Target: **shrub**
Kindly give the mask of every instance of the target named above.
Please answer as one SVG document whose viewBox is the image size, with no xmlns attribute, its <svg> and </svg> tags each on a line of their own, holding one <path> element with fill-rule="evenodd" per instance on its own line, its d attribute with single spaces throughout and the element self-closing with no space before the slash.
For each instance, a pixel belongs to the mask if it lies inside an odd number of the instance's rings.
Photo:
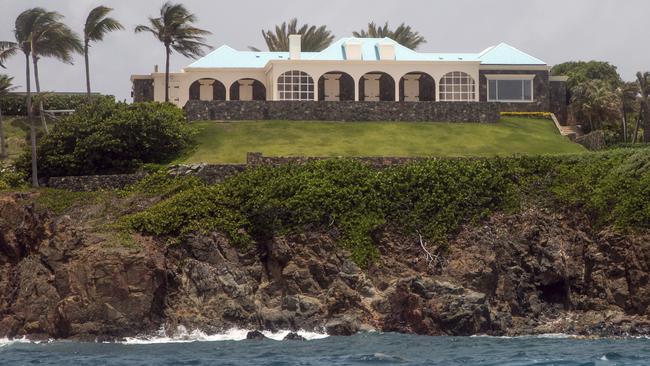
<svg viewBox="0 0 650 366">
<path fill-rule="evenodd" d="M 26 185 L 25 177 L 13 167 L 0 162 L 0 190 L 5 190 L 13 188 L 18 188 L 22 187 Z"/>
<path fill-rule="evenodd" d="M 88 103 L 86 94 L 49 94 L 44 100 L 44 109 L 61 110 L 68 110 L 72 109 L 77 110 Z M 4 115 L 27 115 L 26 104 L 26 97 L 21 94 L 10 94 L 0 98 L 0 107 Z M 93 100 L 97 100 L 113 102 L 115 100 L 114 96 L 108 95 L 93 95 Z M 38 108 L 36 108 L 34 113 L 38 114 Z"/>
<path fill-rule="evenodd" d="M 551 118 L 552 113 L 550 112 L 502 112 L 500 113 L 502 117 L 509 117 L 507 116 L 516 117 L 539 118 L 551 119 L 552 117 Z"/>
<path fill-rule="evenodd" d="M 82 106 L 76 113 L 59 121 L 48 135 L 44 136 L 39 140 L 37 150 L 40 175 L 44 177 L 76 175 L 111 174 L 132 172 L 146 163 L 161 163 L 169 161 L 178 155 L 191 144 L 193 129 L 186 122 L 182 111 L 171 104 L 148 103 L 124 104 L 104 100 L 97 103 Z M 30 152 L 26 150 L 17 163 L 18 168 L 29 173 L 30 159 Z"/>
</svg>

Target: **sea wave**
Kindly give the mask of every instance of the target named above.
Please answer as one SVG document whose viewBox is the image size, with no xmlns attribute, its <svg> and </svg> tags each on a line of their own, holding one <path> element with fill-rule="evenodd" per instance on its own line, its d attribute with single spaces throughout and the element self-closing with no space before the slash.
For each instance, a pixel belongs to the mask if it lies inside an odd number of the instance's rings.
<svg viewBox="0 0 650 366">
<path fill-rule="evenodd" d="M 24 338 L 16 339 L 0 338 L 0 348 L 14 344 L 21 343 L 36 343 L 34 344 L 44 343 L 41 341 L 33 341 L 23 337 Z"/>
<path fill-rule="evenodd" d="M 122 343 L 129 345 L 158 344 L 167 343 L 211 342 L 222 341 L 236 341 L 245 340 L 249 330 L 236 328 L 231 329 L 224 333 L 214 334 L 208 334 L 199 330 L 189 330 L 180 325 L 172 335 L 168 335 L 164 329 L 159 330 L 158 334 L 151 336 L 142 336 L 125 338 Z M 270 339 L 279 341 L 284 339 L 292 331 L 286 330 L 276 332 L 264 331 L 260 332 Z M 302 330 L 294 332 L 308 340 L 325 339 L 328 335 L 323 333 L 309 332 Z"/>
</svg>

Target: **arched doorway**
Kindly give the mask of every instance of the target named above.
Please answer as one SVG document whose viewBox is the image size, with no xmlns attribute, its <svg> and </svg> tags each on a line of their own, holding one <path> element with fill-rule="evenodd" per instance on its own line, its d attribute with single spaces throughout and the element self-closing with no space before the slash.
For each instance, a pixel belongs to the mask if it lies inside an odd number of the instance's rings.
<svg viewBox="0 0 650 366">
<path fill-rule="evenodd" d="M 435 79 L 430 75 L 423 72 L 409 72 L 400 79 L 400 101 L 416 102 L 419 101 L 435 101 Z"/>
<path fill-rule="evenodd" d="M 280 75 L 277 80 L 278 96 L 279 100 L 302 101 L 314 100 L 314 80 L 310 75 L 302 71 L 296 70 L 290 70 Z"/>
<path fill-rule="evenodd" d="M 219 81 L 215 79 L 208 78 L 205 78 L 194 81 L 190 86 L 189 91 L 189 100 L 202 100 L 206 101 L 215 100 L 226 100 L 226 90 L 224 84 Z"/>
<path fill-rule="evenodd" d="M 395 101 L 395 81 L 391 76 L 383 72 L 369 72 L 362 76 L 359 82 L 359 99 L 362 101 Z"/>
<path fill-rule="evenodd" d="M 476 87 L 474 79 L 468 73 L 457 71 L 447 73 L 443 76 L 440 82 L 440 101 L 476 101 Z"/>
<path fill-rule="evenodd" d="M 331 71 L 324 74 L 319 78 L 318 85 L 318 101 L 354 101 L 355 95 L 355 84 L 352 76 L 342 71 Z"/>
<path fill-rule="evenodd" d="M 230 100 L 235 101 L 240 100 L 244 101 L 257 100 L 266 100 L 266 88 L 263 83 L 257 80 L 249 78 L 245 78 L 235 81 L 230 87 Z"/>
</svg>

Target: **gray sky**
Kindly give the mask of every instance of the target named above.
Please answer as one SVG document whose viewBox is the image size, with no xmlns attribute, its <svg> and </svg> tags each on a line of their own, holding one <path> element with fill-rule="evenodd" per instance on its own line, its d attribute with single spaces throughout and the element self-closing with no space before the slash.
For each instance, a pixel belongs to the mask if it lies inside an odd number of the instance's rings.
<svg viewBox="0 0 650 366">
<path fill-rule="evenodd" d="M 616 65 L 624 79 L 632 80 L 637 71 L 650 69 L 650 0 L 383 0 L 330 0 L 322 1 L 300 0 L 230 0 L 181 0 L 199 19 L 198 26 L 214 32 L 207 42 L 216 48 L 225 43 L 239 50 L 251 45 L 264 49 L 260 29 L 267 29 L 292 17 L 298 17 L 301 22 L 328 26 L 338 38 L 364 27 L 369 20 L 394 25 L 405 22 L 424 35 L 428 42 L 419 50 L 434 52 L 478 52 L 489 46 L 504 41 L 551 64 L 572 60 L 604 60 Z M 15 17 L 26 8 L 39 6 L 62 13 L 68 25 L 80 33 L 88 11 L 99 4 L 115 8 L 113 16 L 122 22 L 128 30 L 110 34 L 104 41 L 91 48 L 91 77 L 94 91 L 111 94 L 130 101 L 130 75 L 152 72 L 154 64 L 164 65 L 164 48 L 150 34 L 133 34 L 134 25 L 147 22 L 147 16 L 155 16 L 164 0 L 0 0 L 0 40 L 14 40 L 12 31 Z M 81 91 L 85 89 L 83 57 L 78 55 L 73 66 L 50 60 L 43 60 L 40 65 L 42 89 L 49 91 Z M 13 57 L 7 64 L 8 70 L 0 70 L 14 77 L 14 83 L 24 88 L 24 56 Z M 189 64 L 190 60 L 177 55 L 172 58 L 171 70 L 175 71 Z"/>
</svg>

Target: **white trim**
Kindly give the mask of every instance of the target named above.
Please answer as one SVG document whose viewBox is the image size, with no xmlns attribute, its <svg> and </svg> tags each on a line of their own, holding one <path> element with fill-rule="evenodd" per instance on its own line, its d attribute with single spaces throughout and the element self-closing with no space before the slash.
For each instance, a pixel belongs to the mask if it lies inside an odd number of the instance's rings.
<svg viewBox="0 0 650 366">
<path fill-rule="evenodd" d="M 494 74 L 490 75 L 486 75 L 487 81 L 487 101 L 490 102 L 517 103 L 531 103 L 535 101 L 534 90 L 534 75 L 520 75 L 522 76 L 517 78 L 516 79 L 515 75 L 503 75 Z M 492 98 L 490 91 L 490 81 L 496 81 L 497 93 L 498 98 L 498 81 L 502 80 L 507 81 L 522 81 L 522 98 L 524 94 L 524 81 L 530 81 L 530 99 L 520 99 L 512 100 L 498 99 Z M 532 76 L 532 78 L 528 77 Z"/>
<path fill-rule="evenodd" d="M 550 76 L 549 79 L 549 81 L 554 82 L 567 82 L 569 78 L 568 76 Z"/>
<path fill-rule="evenodd" d="M 481 64 L 479 67 L 480 70 L 520 70 L 541 71 L 550 71 L 551 67 L 547 65 L 491 65 Z"/>
<path fill-rule="evenodd" d="M 535 76 L 534 74 L 486 74 L 485 77 L 489 80 L 532 80 L 536 77 Z"/>
</svg>

